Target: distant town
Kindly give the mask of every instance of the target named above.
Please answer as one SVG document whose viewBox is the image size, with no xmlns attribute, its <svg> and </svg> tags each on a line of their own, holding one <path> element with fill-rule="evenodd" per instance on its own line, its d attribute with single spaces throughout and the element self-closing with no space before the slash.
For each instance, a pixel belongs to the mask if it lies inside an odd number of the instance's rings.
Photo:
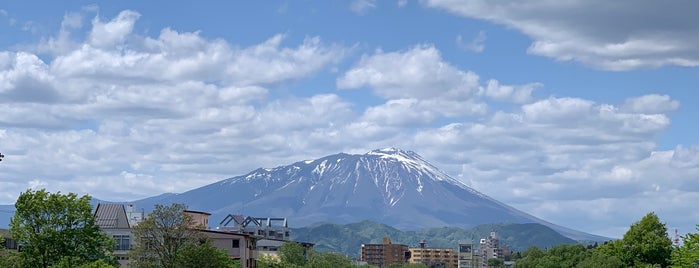
<svg viewBox="0 0 699 268">
<path fill-rule="evenodd" d="M 231 214 L 217 222 L 210 222 L 210 212 L 188 210 L 184 204 L 156 205 L 153 211 L 147 214 L 132 204 L 100 203 L 93 208 L 89 203 L 89 196 L 78 197 L 74 194 L 49 193 L 44 190 L 28 191 L 19 196 L 16 212 L 9 229 L 0 229 L 2 245 L 0 267 L 224 267 L 259 268 L 272 267 L 444 267 L 448 268 L 543 267 L 670 267 L 689 267 L 677 264 L 698 263 L 696 256 L 697 234 L 688 234 L 680 245 L 679 236 L 672 240 L 666 234 L 667 230 L 654 213 L 650 213 L 630 228 L 623 239 L 593 245 L 573 244 L 556 246 L 546 249 L 532 247 L 523 252 L 512 252 L 500 241 L 497 230 L 475 241 L 465 238 L 451 247 L 430 247 L 427 240 L 416 241 L 418 246 L 395 243 L 388 237 L 381 237 L 381 243 L 365 243 L 355 250 L 361 254 L 356 259 L 331 251 L 315 251 L 315 243 L 294 240 L 286 217 L 259 217 Z"/>
<path fill-rule="evenodd" d="M 241 268 L 258 267 L 257 261 L 260 257 L 264 258 L 279 259 L 280 248 L 289 243 L 300 245 L 303 249 L 303 254 L 308 260 L 313 253 L 314 244 L 302 241 L 293 241 L 287 218 L 267 217 L 256 217 L 240 215 L 228 215 L 213 228 L 209 228 L 211 213 L 183 209 L 183 215 L 191 220 L 192 228 L 208 238 L 215 247 L 225 252 L 230 259 L 238 260 Z M 383 243 L 373 244 L 365 244 L 355 250 L 360 252 L 360 258 L 352 261 L 353 265 L 359 266 L 388 267 L 399 267 L 404 264 L 422 264 L 426 267 L 469 268 L 474 267 L 510 267 L 515 263 L 511 260 L 511 253 L 506 246 L 500 245 L 496 232 L 492 231 L 490 236 L 480 239 L 476 249 L 472 241 L 466 240 L 454 246 L 459 249 L 429 247 L 426 240 L 419 241 L 419 247 L 410 247 L 404 244 L 392 243 L 391 237 L 382 237 Z M 148 217 L 145 212 L 137 210 L 133 204 L 99 203 L 94 210 L 95 221 L 100 230 L 115 241 L 113 255 L 120 267 L 132 267 L 131 251 L 135 241 L 133 228 Z M 14 240 L 7 229 L 0 229 L 6 250 L 18 252 L 22 250 L 23 242 Z"/>
</svg>

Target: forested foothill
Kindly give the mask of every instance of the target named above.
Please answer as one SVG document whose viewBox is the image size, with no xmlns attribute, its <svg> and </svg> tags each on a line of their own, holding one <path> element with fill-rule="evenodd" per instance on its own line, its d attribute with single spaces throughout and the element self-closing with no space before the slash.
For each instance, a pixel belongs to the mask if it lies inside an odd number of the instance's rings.
<svg viewBox="0 0 699 268">
<path fill-rule="evenodd" d="M 699 234 L 691 233 L 683 237 L 683 244 L 673 247 L 672 241 L 668 236 L 666 227 L 655 213 L 649 213 L 639 221 L 631 225 L 629 229 L 624 235 L 622 239 L 611 241 L 598 245 L 585 246 L 580 244 L 574 245 L 562 245 L 553 247 L 549 249 L 543 249 L 532 247 L 520 254 L 522 258 L 516 259 L 515 268 L 554 267 L 569 268 L 590 268 L 599 267 L 603 268 L 640 267 L 699 267 Z"/>
</svg>

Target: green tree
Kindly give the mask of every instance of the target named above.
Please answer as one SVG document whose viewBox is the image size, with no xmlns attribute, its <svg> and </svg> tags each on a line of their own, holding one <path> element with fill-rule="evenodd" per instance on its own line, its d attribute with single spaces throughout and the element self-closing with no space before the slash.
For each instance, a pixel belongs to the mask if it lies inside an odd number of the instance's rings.
<svg viewBox="0 0 699 268">
<path fill-rule="evenodd" d="M 305 252 L 305 248 L 299 243 L 295 242 L 287 241 L 279 248 L 279 256 L 282 263 L 287 265 L 304 266 L 307 261 Z"/>
<path fill-rule="evenodd" d="M 492 259 L 488 259 L 487 262 L 488 266 L 495 267 L 504 267 L 504 260 L 495 258 L 490 258 Z"/>
<path fill-rule="evenodd" d="M 187 243 L 180 249 L 177 255 L 177 267 L 186 268 L 192 267 L 205 268 L 232 268 L 239 267 L 227 254 L 224 250 L 217 248 L 211 244 L 211 239 L 204 239 L 204 242 L 200 244 L 194 243 Z"/>
<path fill-rule="evenodd" d="M 66 194 L 56 193 L 50 193 L 44 190 L 34 191 L 30 190 L 21 193 L 15 204 L 16 210 L 10 224 L 10 234 L 17 243 L 23 245 L 20 255 L 23 267 L 50 267 L 64 259 L 73 266 L 77 266 L 99 260 L 105 260 L 111 264 L 117 264 L 111 255 L 114 245 L 114 241 L 101 231 L 95 223 L 95 219 L 89 202 L 91 197 L 87 195 L 80 197 L 73 193 Z"/>
<path fill-rule="evenodd" d="M 176 268 L 182 260 L 178 255 L 181 249 L 185 248 L 190 243 L 198 243 L 202 237 L 195 228 L 193 219 L 188 215 L 184 213 L 186 206 L 182 204 L 173 204 L 169 206 L 155 205 L 154 209 L 145 220 L 136 225 L 132 231 L 136 241 L 135 245 L 130 252 L 130 256 L 133 261 L 132 265 L 136 267 L 153 267 Z"/>
<path fill-rule="evenodd" d="M 671 263 L 673 267 L 699 267 L 699 233 L 689 233 L 682 237 L 683 245 L 673 250 L 671 257 Z M 697 225 L 697 229 L 699 232 L 699 225 Z"/>
<path fill-rule="evenodd" d="M 78 265 L 74 264 L 79 262 L 73 257 L 67 257 L 60 260 L 58 264 L 50 266 L 53 268 L 113 268 L 114 264 L 110 262 L 104 260 L 100 260 L 89 262 L 84 262 Z"/>
<path fill-rule="evenodd" d="M 284 267 L 279 259 L 279 258 L 264 254 L 260 254 L 257 259 L 257 267 L 260 268 L 284 268 Z"/>
<path fill-rule="evenodd" d="M 624 264 L 621 260 L 614 256 L 606 255 L 596 251 L 594 251 L 589 257 L 581 261 L 575 268 L 622 268 L 626 266 Z"/>
<path fill-rule="evenodd" d="M 13 252 L 9 251 L 4 248 L 4 243 L 5 243 L 4 239 L 1 235 L 0 238 L 0 267 L 5 268 L 20 268 L 21 266 L 21 260 L 17 254 Z"/>
<path fill-rule="evenodd" d="M 407 263 L 403 264 L 393 264 L 388 266 L 388 268 L 424 268 L 428 267 L 424 264 L 420 263 Z"/>
<path fill-rule="evenodd" d="M 354 267 L 352 259 L 338 253 L 328 252 L 314 252 L 311 256 L 308 266 L 311 268 L 349 268 Z"/>
<path fill-rule="evenodd" d="M 657 215 L 651 212 L 644 216 L 640 221 L 633 224 L 617 245 L 617 254 L 622 256 L 615 256 L 619 258 L 629 267 L 651 265 L 659 265 L 662 267 L 667 267 L 671 257 L 672 247 L 672 243 L 667 234 L 667 229 L 664 223 L 661 223 Z M 620 255 L 619 250 L 623 252 Z"/>
</svg>

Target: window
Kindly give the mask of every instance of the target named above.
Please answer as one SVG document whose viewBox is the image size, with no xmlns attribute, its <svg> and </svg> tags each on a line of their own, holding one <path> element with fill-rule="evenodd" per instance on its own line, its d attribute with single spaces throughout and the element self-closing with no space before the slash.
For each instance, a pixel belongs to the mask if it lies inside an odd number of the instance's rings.
<svg viewBox="0 0 699 268">
<path fill-rule="evenodd" d="M 13 239 L 9 238 L 5 238 L 4 241 L 5 239 L 4 247 L 7 249 L 18 249 L 17 243 Z"/>
<path fill-rule="evenodd" d="M 232 248 L 239 248 L 240 246 L 240 240 L 238 239 L 233 239 L 232 242 Z"/>
<path fill-rule="evenodd" d="M 115 240 L 116 241 L 115 250 L 129 250 L 130 248 L 130 237 L 127 235 L 114 235 L 113 237 Z"/>
</svg>

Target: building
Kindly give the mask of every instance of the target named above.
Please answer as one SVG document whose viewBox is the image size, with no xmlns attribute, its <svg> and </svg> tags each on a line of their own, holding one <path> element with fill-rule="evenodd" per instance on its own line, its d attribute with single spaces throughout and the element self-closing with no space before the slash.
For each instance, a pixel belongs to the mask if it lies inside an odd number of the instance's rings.
<svg viewBox="0 0 699 268">
<path fill-rule="evenodd" d="M 243 234 L 210 230 L 202 229 L 201 233 L 211 239 L 212 245 L 227 252 L 227 253 L 231 258 L 240 260 L 241 266 L 244 267 L 257 267 L 256 260 L 258 255 L 256 248 L 257 240 L 253 237 Z"/>
<path fill-rule="evenodd" d="M 387 267 L 393 264 L 402 264 L 406 263 L 410 256 L 410 252 L 407 245 L 399 244 L 392 244 L 390 238 L 384 236 L 382 244 L 363 244 L 361 248 L 361 260 L 371 265 L 375 265 L 381 268 Z"/>
<path fill-rule="evenodd" d="M 17 242 L 13 239 L 12 238 L 9 233 L 9 230 L 5 229 L 0 229 L 0 237 L 2 237 L 3 243 L 0 244 L 0 247 L 2 247 L 5 249 L 17 252 L 17 250 L 18 252 L 20 247 Z"/>
<path fill-rule="evenodd" d="M 192 228 L 205 229 L 209 229 L 209 216 L 212 214 L 205 212 L 189 210 L 184 210 L 184 213 L 189 216 L 192 220 L 193 224 Z"/>
<path fill-rule="evenodd" d="M 143 212 L 139 213 L 135 212 L 134 205 L 129 205 L 127 210 L 123 204 L 98 204 L 94 213 L 97 224 L 103 232 L 115 239 L 117 242 L 114 252 L 115 256 L 119 262 L 121 267 L 128 267 L 129 259 L 129 253 L 135 241 L 132 231 L 132 228 L 145 218 Z M 208 219 L 210 213 L 188 210 L 183 213 L 187 213 L 194 221 L 195 226 L 191 227 L 198 229 L 202 235 L 204 235 L 211 239 L 212 245 L 227 252 L 229 257 L 233 259 L 239 259 L 243 268 L 255 268 L 257 255 L 256 246 L 256 238 L 247 234 L 208 230 Z"/>
<path fill-rule="evenodd" d="M 120 264 L 120 267 L 127 267 L 129 260 L 129 253 L 134 239 L 131 230 L 132 224 L 129 220 L 129 218 L 126 210 L 123 204 L 103 204 L 101 203 L 97 205 L 94 215 L 96 219 L 96 223 L 100 228 L 100 229 L 115 240 L 116 244 L 113 253 Z"/>
<path fill-rule="evenodd" d="M 488 261 L 490 259 L 499 259 L 504 260 L 506 256 L 510 256 L 510 251 L 505 247 L 501 246 L 496 231 L 492 231 L 489 236 L 480 240 L 477 259 L 478 264 L 479 265 L 475 267 L 487 267 Z"/>
<path fill-rule="evenodd" d="M 458 256 L 458 268 L 471 268 L 476 267 L 474 263 L 473 245 L 472 242 L 459 241 Z"/>
<path fill-rule="evenodd" d="M 243 233 L 255 236 L 259 238 L 288 241 L 290 238 L 290 234 L 287 220 L 286 218 L 254 217 L 239 215 L 235 215 L 229 214 L 220 222 L 217 230 L 240 233 Z"/>
<path fill-rule="evenodd" d="M 285 242 L 295 242 L 290 240 L 290 234 L 287 218 L 259 217 L 255 217 L 229 214 L 221 221 L 216 229 L 221 231 L 246 234 L 256 238 L 256 247 L 259 255 L 277 256 L 278 251 Z M 304 254 L 308 260 L 312 252 L 314 244 L 303 242 L 297 242 L 305 248 Z"/>
<path fill-rule="evenodd" d="M 422 239 L 419 243 L 420 246 L 416 248 L 409 248 L 410 256 L 409 263 L 420 263 L 424 264 L 429 268 L 435 268 L 439 267 L 450 268 L 458 268 L 458 254 L 455 253 L 453 249 L 449 248 L 430 248 L 426 247 L 426 241 Z"/>
</svg>

